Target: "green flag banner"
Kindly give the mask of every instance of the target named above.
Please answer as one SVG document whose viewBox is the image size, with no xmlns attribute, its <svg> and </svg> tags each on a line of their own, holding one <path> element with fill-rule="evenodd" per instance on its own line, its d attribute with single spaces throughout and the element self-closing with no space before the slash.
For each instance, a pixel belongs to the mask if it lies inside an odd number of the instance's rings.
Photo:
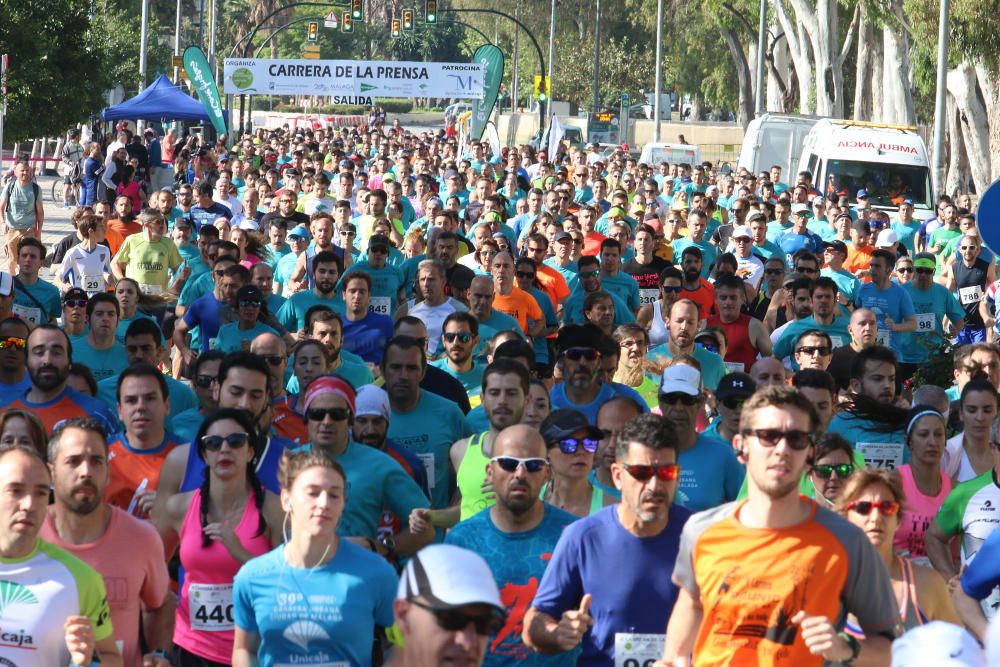
<svg viewBox="0 0 1000 667">
<path fill-rule="evenodd" d="M 210 66 L 201 48 L 196 46 L 190 46 L 183 52 L 183 60 L 185 72 L 197 91 L 197 95 L 207 112 L 218 135 L 222 135 L 227 132 L 226 123 L 216 82 Z"/>
<path fill-rule="evenodd" d="M 479 141 L 482 137 L 498 96 L 504 70 L 504 58 L 502 52 L 497 46 L 490 44 L 479 47 L 473 55 L 472 63 L 484 65 L 485 71 L 483 97 L 478 100 L 474 100 L 471 118 L 469 140 Z"/>
</svg>

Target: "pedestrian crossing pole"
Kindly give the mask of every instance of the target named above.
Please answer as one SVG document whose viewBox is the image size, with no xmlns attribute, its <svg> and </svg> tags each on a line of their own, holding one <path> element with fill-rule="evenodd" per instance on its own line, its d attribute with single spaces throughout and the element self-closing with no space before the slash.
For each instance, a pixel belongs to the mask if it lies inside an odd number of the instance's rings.
<svg viewBox="0 0 1000 667">
<path fill-rule="evenodd" d="M 8 73 L 9 59 L 8 54 L 0 54 L 0 172 L 3 172 L 3 147 L 4 125 L 6 110 L 7 78 Z"/>
</svg>

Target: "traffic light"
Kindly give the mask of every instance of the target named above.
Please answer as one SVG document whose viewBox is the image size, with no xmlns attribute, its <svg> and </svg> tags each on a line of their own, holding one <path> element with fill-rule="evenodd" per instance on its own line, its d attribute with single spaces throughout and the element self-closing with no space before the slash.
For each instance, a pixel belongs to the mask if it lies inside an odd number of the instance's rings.
<svg viewBox="0 0 1000 667">
<path fill-rule="evenodd" d="M 437 24 L 437 0 L 425 0 L 425 24 Z"/>
<path fill-rule="evenodd" d="M 414 28 L 414 9 L 404 9 L 402 12 L 402 26 L 403 30 L 412 31 Z"/>
<path fill-rule="evenodd" d="M 351 12 L 345 11 L 342 16 L 342 33 L 354 33 L 354 20 Z"/>
<path fill-rule="evenodd" d="M 401 23 L 400 19 L 393 18 L 391 24 L 391 38 L 399 38 L 401 35 Z"/>
<path fill-rule="evenodd" d="M 317 42 L 318 40 L 319 23 L 317 21 L 313 21 L 308 23 L 307 41 L 312 42 Z"/>
<path fill-rule="evenodd" d="M 359 21 L 363 20 L 364 12 L 364 8 L 363 4 L 364 0 L 352 0 L 351 5 L 351 15 L 353 19 Z"/>
</svg>

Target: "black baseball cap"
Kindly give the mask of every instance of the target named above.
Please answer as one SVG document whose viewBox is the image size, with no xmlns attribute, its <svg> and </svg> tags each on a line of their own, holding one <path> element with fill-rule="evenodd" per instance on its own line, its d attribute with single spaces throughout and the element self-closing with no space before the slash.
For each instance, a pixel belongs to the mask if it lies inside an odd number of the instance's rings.
<svg viewBox="0 0 1000 667">
<path fill-rule="evenodd" d="M 560 409 L 553 412 L 543 420 L 539 427 L 539 431 L 547 444 L 554 443 L 571 436 L 575 433 L 582 430 L 586 431 L 586 435 L 598 440 L 603 438 L 603 432 L 595 426 L 591 424 L 585 415 L 577 410 L 569 409 Z"/>
</svg>

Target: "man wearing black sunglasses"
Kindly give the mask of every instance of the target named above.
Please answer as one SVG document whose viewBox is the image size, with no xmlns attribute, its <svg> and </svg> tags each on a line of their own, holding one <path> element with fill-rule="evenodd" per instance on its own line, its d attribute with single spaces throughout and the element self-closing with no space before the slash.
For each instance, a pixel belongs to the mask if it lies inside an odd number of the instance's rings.
<svg viewBox="0 0 1000 667">
<path fill-rule="evenodd" d="M 682 468 L 677 465 L 677 435 L 670 421 L 655 415 L 642 415 L 621 427 L 616 438 L 616 461 L 611 469 L 615 485 L 621 492 L 622 501 L 579 520 L 565 530 L 524 621 L 524 641 L 538 652 L 548 656 L 582 648 L 579 665 L 645 664 L 659 654 L 663 641 L 637 642 L 631 633 L 662 633 L 679 592 L 671 578 L 683 528 L 691 512 L 673 502 Z"/>
<path fill-rule="evenodd" d="M 480 395 L 484 367 L 476 362 L 473 354 L 479 343 L 479 324 L 474 316 L 466 312 L 454 312 L 447 316 L 442 327 L 442 345 L 444 349 L 444 355 L 430 364 L 439 368 L 460 381 L 470 397 L 476 397 Z"/>
<path fill-rule="evenodd" d="M 674 581 L 682 588 L 669 623 L 664 654 L 658 665 L 674 665 L 678 659 L 693 654 L 714 662 L 736 664 L 819 665 L 822 661 L 851 663 L 863 652 L 867 664 L 887 664 L 899 621 L 899 609 L 887 571 L 865 535 L 836 514 L 799 495 L 799 485 L 813 452 L 812 443 L 818 420 L 812 404 L 793 387 L 770 387 L 756 393 L 745 403 L 734 445 L 747 464 L 748 500 L 698 514 L 688 522 L 674 571 Z M 853 614 L 867 637 L 861 643 L 842 632 L 847 614 Z M 751 631 L 750 625 L 766 628 L 766 633 Z M 735 632 L 742 640 L 732 641 Z"/>
</svg>

